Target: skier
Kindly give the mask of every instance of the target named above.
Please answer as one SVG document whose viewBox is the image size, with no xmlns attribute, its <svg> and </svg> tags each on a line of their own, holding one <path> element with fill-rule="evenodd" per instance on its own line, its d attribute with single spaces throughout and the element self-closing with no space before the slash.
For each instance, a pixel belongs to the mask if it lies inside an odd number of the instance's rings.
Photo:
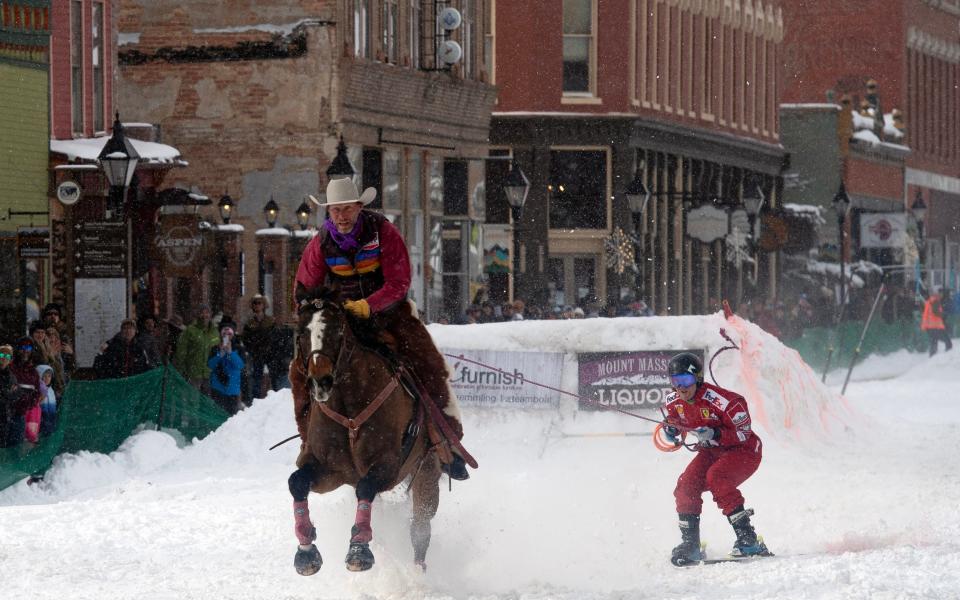
<svg viewBox="0 0 960 600">
<path fill-rule="evenodd" d="M 710 491 L 715 501 L 732 526 L 737 538 L 731 553 L 731 557 L 764 556 L 771 554 L 759 538 L 749 520 L 754 510 L 744 508 L 744 499 L 738 487 L 757 470 L 762 458 L 762 442 L 751 428 L 751 420 L 745 399 L 740 394 L 703 382 L 702 361 L 694 354 L 684 352 L 673 357 L 667 365 L 674 393 L 668 396 L 665 407 L 667 425 L 663 429 L 669 441 L 679 445 L 681 428 L 697 435 L 697 454 L 680 476 L 674 493 L 682 540 L 672 551 L 671 562 L 677 566 L 695 564 L 704 558 L 700 545 L 699 526 L 703 492 Z"/>
</svg>

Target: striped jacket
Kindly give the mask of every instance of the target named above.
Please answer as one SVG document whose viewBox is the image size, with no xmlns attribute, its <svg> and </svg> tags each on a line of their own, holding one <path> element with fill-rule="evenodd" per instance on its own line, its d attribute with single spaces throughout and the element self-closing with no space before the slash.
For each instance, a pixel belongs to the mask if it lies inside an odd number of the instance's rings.
<svg viewBox="0 0 960 600">
<path fill-rule="evenodd" d="M 383 312 L 406 298 L 411 280 L 411 268 L 406 246 L 397 228 L 381 214 L 366 210 L 360 212 L 361 228 L 358 237 L 360 248 L 354 252 L 347 252 L 340 249 L 325 228 L 321 228 L 320 233 L 310 241 L 304 251 L 297 273 L 296 281 L 311 289 L 321 285 L 339 289 L 342 300 L 366 299 L 372 313 Z"/>
</svg>

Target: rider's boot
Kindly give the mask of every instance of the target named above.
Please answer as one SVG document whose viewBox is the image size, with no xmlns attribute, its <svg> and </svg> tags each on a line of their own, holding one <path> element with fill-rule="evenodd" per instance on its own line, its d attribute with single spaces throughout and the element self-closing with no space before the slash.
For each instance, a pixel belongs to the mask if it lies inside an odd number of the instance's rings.
<svg viewBox="0 0 960 600">
<path fill-rule="evenodd" d="M 750 521 L 750 516 L 754 514 L 753 509 L 746 509 L 741 505 L 735 509 L 733 513 L 728 516 L 728 520 L 732 526 L 737 537 L 736 541 L 730 554 L 736 557 L 755 556 L 759 555 L 764 556 L 771 554 L 761 539 L 759 539 Z"/>
<path fill-rule="evenodd" d="M 684 566 L 699 562 L 703 559 L 703 554 L 701 550 L 699 529 L 700 515 L 696 514 L 682 514 L 678 514 L 679 520 L 679 526 L 681 533 L 682 539 L 681 543 L 673 549 L 670 562 L 676 566 Z"/>
</svg>

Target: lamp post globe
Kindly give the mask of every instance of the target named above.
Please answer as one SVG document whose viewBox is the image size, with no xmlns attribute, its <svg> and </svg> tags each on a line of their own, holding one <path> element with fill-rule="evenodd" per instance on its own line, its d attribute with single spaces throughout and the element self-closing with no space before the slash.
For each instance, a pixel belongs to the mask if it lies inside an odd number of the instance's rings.
<svg viewBox="0 0 960 600">
<path fill-rule="evenodd" d="M 352 178 L 356 172 L 351 163 L 347 154 L 347 147 L 341 134 L 337 148 L 337 152 L 333 160 L 327 169 L 326 173 L 328 180 L 347 178 Z"/>
<path fill-rule="evenodd" d="M 272 197 L 264 206 L 263 211 L 265 219 L 269 228 L 275 228 L 279 211 L 279 207 Z"/>
<path fill-rule="evenodd" d="M 126 137 L 117 111 L 115 115 L 112 134 L 103 147 L 97 158 L 97 163 L 103 171 L 110 185 L 111 190 L 109 205 L 109 210 L 118 210 L 122 207 L 126 188 L 130 185 L 140 158 L 131 141 Z"/>
<path fill-rule="evenodd" d="M 297 222 L 302 231 L 308 227 L 312 213 L 312 210 L 308 203 L 304 201 L 298 207 L 296 210 L 296 214 Z"/>
<path fill-rule="evenodd" d="M 840 311 L 846 301 L 845 249 L 845 220 L 850 207 L 851 201 L 846 191 L 843 181 L 841 181 L 838 190 L 833 199 L 833 205 L 837 216 L 838 228 L 838 241 L 840 268 Z"/>
<path fill-rule="evenodd" d="M 231 197 L 227 193 L 221 197 L 217 205 L 221 219 L 225 225 L 230 223 L 230 222 L 235 204 Z"/>
<path fill-rule="evenodd" d="M 520 219 L 528 194 L 530 186 L 529 180 L 515 160 L 513 161 L 510 170 L 504 180 L 504 189 L 507 200 L 511 208 L 511 213 L 515 224 Z"/>
</svg>

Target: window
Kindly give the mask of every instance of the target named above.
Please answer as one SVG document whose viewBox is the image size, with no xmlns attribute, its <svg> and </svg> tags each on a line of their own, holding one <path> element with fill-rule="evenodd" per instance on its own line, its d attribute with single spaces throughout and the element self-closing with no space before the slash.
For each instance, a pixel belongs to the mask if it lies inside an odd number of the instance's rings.
<svg viewBox="0 0 960 600">
<path fill-rule="evenodd" d="M 419 69 L 421 66 L 421 46 L 420 25 L 421 15 L 420 0 L 410 0 L 409 23 L 409 46 L 411 65 L 412 69 Z"/>
<path fill-rule="evenodd" d="M 593 29 L 593 0 L 563 0 L 563 93 L 592 93 Z"/>
<path fill-rule="evenodd" d="M 71 62 L 72 128 L 74 132 L 82 134 L 84 130 L 83 115 L 83 54 L 82 49 L 83 38 L 82 1 L 75 0 L 70 4 L 71 36 Z"/>
<path fill-rule="evenodd" d="M 549 227 L 553 229 L 607 229 L 607 175 L 606 152 L 601 150 L 553 150 L 550 155 L 550 178 L 548 184 L 548 191 L 550 199 L 549 212 Z"/>
<path fill-rule="evenodd" d="M 484 63 L 486 70 L 489 75 L 487 80 L 491 84 L 495 84 L 495 14 L 496 0 L 488 0 L 484 16 Z"/>
<path fill-rule="evenodd" d="M 388 63 L 396 64 L 398 55 L 398 9 L 397 0 L 382 0 L 381 11 L 381 38 L 383 56 L 383 60 Z"/>
<path fill-rule="evenodd" d="M 382 202 L 384 210 L 402 211 L 403 206 L 400 187 L 401 175 L 401 168 L 400 153 L 396 150 L 387 150 L 383 151 Z"/>
<path fill-rule="evenodd" d="M 474 49 L 475 31 L 474 8 L 477 0 L 462 0 L 461 8 L 462 16 L 462 23 L 461 28 L 463 56 L 463 74 L 466 79 L 473 79 L 475 75 L 475 56 Z"/>
<path fill-rule="evenodd" d="M 105 110 L 104 101 L 105 88 L 104 83 L 104 45 L 105 41 L 104 34 L 105 29 L 103 3 L 97 1 L 92 5 L 91 44 L 91 52 L 93 76 L 93 127 L 95 132 L 105 131 L 104 120 L 104 114 Z"/>
<path fill-rule="evenodd" d="M 371 21 L 371 17 L 369 8 L 370 0 L 354 0 L 353 21 L 354 55 L 363 58 L 371 58 L 370 37 Z"/>
<path fill-rule="evenodd" d="M 383 207 L 383 153 L 381 149 L 377 148 L 364 147 L 362 151 L 361 183 L 360 190 L 364 190 L 369 187 L 373 187 L 377 192 L 376 198 L 371 203 L 369 207 L 373 209 L 379 209 Z"/>
</svg>

